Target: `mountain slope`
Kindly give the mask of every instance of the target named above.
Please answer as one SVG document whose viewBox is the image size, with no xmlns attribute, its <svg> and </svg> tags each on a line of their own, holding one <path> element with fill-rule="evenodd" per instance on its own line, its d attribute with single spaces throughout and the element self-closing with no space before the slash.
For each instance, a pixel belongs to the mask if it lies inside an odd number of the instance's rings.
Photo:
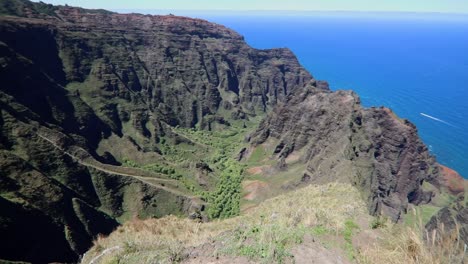
<svg viewBox="0 0 468 264">
<path fill-rule="evenodd" d="M 0 1 L 4 16 L 0 17 L 0 80 L 2 84 L 0 91 L 0 148 L 2 152 L 0 186 L 2 205 L 0 235 L 11 239 L 9 245 L 0 249 L 0 258 L 38 262 L 73 261 L 88 248 L 99 233 L 107 234 L 119 224 L 133 217 L 159 217 L 169 214 L 206 217 L 204 202 L 199 199 L 215 190 L 228 151 L 223 142 L 222 147 L 204 145 L 203 149 L 194 148 L 199 142 L 182 128 L 239 132 L 242 126 L 253 123 L 293 91 L 308 86 L 313 87 L 315 81 L 298 63 L 293 54 L 287 49 L 256 50 L 247 46 L 240 35 L 228 29 L 200 20 L 169 16 L 122 15 L 106 12 L 20 1 Z M 206 165 L 206 150 L 223 159 Z"/>
<path fill-rule="evenodd" d="M 326 182 L 338 180 L 350 182 L 360 187 L 364 197 L 368 201 L 370 213 L 387 215 L 396 222 L 407 209 L 408 203 L 417 204 L 430 202 L 433 193 L 424 191 L 422 186 L 424 182 L 438 184 L 439 167 L 425 146 L 418 137 L 415 126 L 408 121 L 397 118 L 389 109 L 383 108 L 362 109 L 358 98 L 353 92 L 339 92 L 314 94 L 306 91 L 291 96 L 288 102 L 274 110 L 260 125 L 259 129 L 252 134 L 251 143 L 257 148 L 264 144 L 270 144 L 274 150 L 271 154 L 278 161 L 276 166 L 286 168 L 291 163 L 303 163 L 307 167 L 303 172 L 316 182 Z M 288 162 L 288 157 L 296 155 L 298 160 Z"/>
<path fill-rule="evenodd" d="M 417 136 L 415 127 L 406 121 L 400 121 L 387 109 L 362 109 L 355 94 L 348 92 L 331 92 L 326 82 L 316 81 L 299 63 L 289 49 L 257 50 L 249 47 L 240 35 L 229 29 L 203 20 L 172 16 L 153 16 L 134 14 L 117 14 L 101 10 L 89 10 L 65 6 L 53 6 L 21 0 L 0 0 L 0 153 L 0 205 L 0 236 L 9 238 L 9 246 L 0 248 L 0 259 L 40 262 L 73 262 L 89 248 L 98 234 L 108 234 L 119 225 L 133 218 L 161 217 L 170 214 L 204 220 L 234 216 L 263 199 L 312 183 L 323 183 L 337 180 L 357 184 L 368 204 L 370 213 L 387 215 L 397 221 L 411 204 L 429 203 L 444 187 L 444 175 Z M 263 186 L 271 186 L 271 192 L 258 196 L 249 190 L 262 190 Z M 259 169 L 251 166 L 266 166 L 260 175 L 253 173 Z"/>
</svg>

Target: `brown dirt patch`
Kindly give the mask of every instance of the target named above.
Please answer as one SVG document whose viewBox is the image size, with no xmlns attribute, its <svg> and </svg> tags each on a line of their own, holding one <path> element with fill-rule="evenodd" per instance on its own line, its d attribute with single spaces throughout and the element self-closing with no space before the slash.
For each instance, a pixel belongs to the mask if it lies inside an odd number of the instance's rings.
<svg viewBox="0 0 468 264">
<path fill-rule="evenodd" d="M 292 163 L 298 161 L 300 157 L 300 155 L 296 153 L 293 153 L 291 154 L 287 157 L 285 161 L 287 162 L 285 163 Z"/>
<path fill-rule="evenodd" d="M 296 246 L 290 251 L 293 256 L 293 263 L 300 264 L 310 264 L 314 263 L 319 264 L 348 264 L 350 263 L 344 253 L 336 249 L 328 249 L 315 240 L 311 236 L 306 235 L 302 244 Z"/>
<path fill-rule="evenodd" d="M 244 214 L 245 214 L 252 211 L 259 206 L 257 205 L 259 204 L 250 204 L 252 205 L 245 206 L 241 208 L 241 213 Z"/>
<path fill-rule="evenodd" d="M 222 243 L 218 242 L 213 243 L 208 243 L 186 250 L 185 254 L 185 258 L 181 263 L 188 264 L 229 264 L 233 263 L 238 264 L 246 264 L 255 263 L 246 257 L 236 256 L 232 256 L 218 255 L 219 250 L 223 248 Z"/>
<path fill-rule="evenodd" d="M 269 188 L 268 184 L 265 182 L 256 180 L 254 181 L 244 181 L 243 184 L 243 188 L 246 193 L 247 193 L 244 197 L 244 199 L 249 200 L 253 200 L 260 196 L 262 194 L 266 192 Z"/>
<path fill-rule="evenodd" d="M 264 165 L 262 166 L 258 166 L 249 168 L 245 171 L 248 171 L 246 172 L 252 175 L 257 175 L 265 173 L 268 173 L 268 170 L 272 167 L 269 165 Z"/>
<path fill-rule="evenodd" d="M 401 125 L 402 125 L 406 126 L 398 116 L 390 109 L 385 107 L 385 108 L 382 109 L 396 122 Z"/>
<path fill-rule="evenodd" d="M 247 169 L 247 173 L 252 174 L 250 175 L 255 175 L 263 173 L 262 172 L 262 167 L 264 166 L 257 166 L 255 167 L 254 167 Z"/>
<path fill-rule="evenodd" d="M 242 257 L 222 256 L 215 257 L 209 256 L 200 256 L 202 257 L 195 258 L 191 258 L 184 261 L 181 263 L 188 264 L 247 264 L 256 263 L 246 258 L 248 257 Z"/>
<path fill-rule="evenodd" d="M 364 252 L 370 249 L 377 243 L 379 238 L 382 237 L 382 233 L 380 230 L 376 229 L 367 229 L 369 230 L 364 230 L 356 234 L 352 237 L 352 243 L 354 248 L 361 252 Z"/>
<path fill-rule="evenodd" d="M 454 194 L 456 194 L 461 193 L 465 191 L 465 180 L 454 170 L 445 166 L 441 165 L 438 166 L 441 168 L 442 175 L 444 179 L 444 183 L 448 190 Z"/>
</svg>

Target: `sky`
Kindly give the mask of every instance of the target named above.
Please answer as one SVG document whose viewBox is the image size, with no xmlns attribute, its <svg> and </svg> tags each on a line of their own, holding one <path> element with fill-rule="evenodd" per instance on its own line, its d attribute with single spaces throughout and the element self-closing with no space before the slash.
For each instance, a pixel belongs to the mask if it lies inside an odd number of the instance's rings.
<svg viewBox="0 0 468 264">
<path fill-rule="evenodd" d="M 64 5 L 65 4 L 87 8 L 100 8 L 112 10 L 126 9 L 129 10 L 147 9 L 168 10 L 228 10 L 241 11 L 245 10 L 260 11 L 280 10 L 283 11 L 293 11 L 297 10 L 304 11 L 371 11 L 400 12 L 426 12 L 449 13 L 463 13 L 468 14 L 468 0 L 134 0 L 130 1 L 120 0 L 41 0 L 47 3 Z"/>
</svg>

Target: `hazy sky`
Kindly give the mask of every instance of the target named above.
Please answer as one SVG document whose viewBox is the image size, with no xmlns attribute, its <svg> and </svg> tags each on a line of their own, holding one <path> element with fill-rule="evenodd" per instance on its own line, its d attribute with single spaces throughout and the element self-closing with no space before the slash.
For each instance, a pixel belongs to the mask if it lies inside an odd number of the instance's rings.
<svg viewBox="0 0 468 264">
<path fill-rule="evenodd" d="M 74 6 L 79 6 L 87 8 L 122 9 L 154 9 L 177 10 L 286 10 L 316 10 L 320 11 L 324 10 L 331 11 L 394 11 L 419 12 L 468 13 L 468 0 L 133 0 L 129 1 L 121 0 L 41 0 L 44 2 L 55 4 L 66 4 Z"/>
</svg>

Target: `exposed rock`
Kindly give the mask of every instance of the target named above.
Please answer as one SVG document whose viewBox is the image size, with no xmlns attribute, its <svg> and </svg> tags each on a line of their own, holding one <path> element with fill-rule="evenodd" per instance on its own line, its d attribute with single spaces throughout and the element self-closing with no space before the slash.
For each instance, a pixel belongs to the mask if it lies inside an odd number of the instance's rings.
<svg viewBox="0 0 468 264">
<path fill-rule="evenodd" d="M 256 50 L 246 44 L 242 36 L 227 28 L 203 20 L 172 16 L 154 16 L 134 14 L 117 14 L 102 10 L 89 10 L 64 6 L 54 6 L 22 0 L 5 0 L 0 2 L 0 164 L 0 236 L 11 242 L 0 250 L 0 258 L 38 262 L 73 262 L 90 246 L 93 239 L 100 233 L 108 233 L 120 223 L 132 217 L 159 217 L 170 214 L 189 216 L 205 220 L 203 202 L 181 188 L 170 178 L 158 183 L 157 174 L 135 168 L 118 166 L 126 157 L 155 162 L 163 159 L 162 142 L 172 147 L 183 144 L 192 147 L 196 144 L 173 130 L 176 126 L 212 130 L 229 126 L 244 119 L 244 125 L 251 117 L 269 115 L 247 139 L 255 146 L 271 140 L 277 143 L 272 154 L 277 160 L 272 172 L 288 170 L 291 160 L 307 164 L 300 184 L 338 180 L 352 182 L 361 188 L 372 214 L 385 214 L 397 221 L 410 203 L 417 204 L 430 202 L 433 194 L 422 189 L 422 183 L 428 182 L 438 187 L 447 185 L 455 194 L 458 189 L 441 178 L 445 170 L 437 164 L 417 135 L 416 127 L 407 121 L 398 119 L 390 110 L 383 108 L 362 109 L 355 93 L 345 91 L 331 92 L 326 82 L 316 81 L 299 63 L 289 49 Z M 194 163 L 200 185 L 208 185 L 214 167 Z M 244 148 L 237 159 L 242 160 L 248 155 L 249 148 Z M 264 186 L 259 184 L 251 193 L 258 193 Z M 293 154 L 299 158 L 288 159 Z"/>
<path fill-rule="evenodd" d="M 168 145 L 195 144 L 171 129 L 176 126 L 213 130 L 223 126 L 230 126 L 230 120 L 247 119 L 252 116 L 263 115 L 295 91 L 308 87 L 312 90 L 316 82 L 288 49 L 257 50 L 248 46 L 240 35 L 229 29 L 203 20 L 172 16 L 155 16 L 132 14 L 123 15 L 101 10 L 89 10 L 64 6 L 55 6 L 21 0 L 6 0 L 0 2 L 0 126 L 0 189 L 2 208 L 0 215 L 0 236 L 11 241 L 8 246 L 0 248 L 0 258 L 38 262 L 73 262 L 90 246 L 93 239 L 100 233 L 107 234 L 121 222 L 132 217 L 158 217 L 169 214 L 194 216 L 204 219 L 204 205 L 192 196 L 176 189 L 180 185 L 155 182 L 147 172 L 135 169 L 118 167 L 126 157 L 155 162 L 163 154 L 158 147 L 165 136 Z M 202 164 L 196 168 L 201 186 L 212 185 L 211 167 Z M 23 226 L 34 226 L 34 230 Z"/>
<path fill-rule="evenodd" d="M 431 219 L 426 225 L 426 229 L 430 232 L 437 229 L 437 236 L 451 236 L 453 232 L 459 230 L 459 238 L 468 246 L 468 199 L 466 193 L 458 195 L 458 198 L 449 205 L 443 208 L 435 215 Z"/>
<path fill-rule="evenodd" d="M 303 153 L 300 160 L 307 165 L 306 173 L 317 182 L 324 182 L 337 180 L 350 181 L 359 187 L 368 203 L 370 214 L 384 214 L 397 222 L 406 211 L 408 203 L 417 204 L 430 202 L 433 194 L 422 189 L 422 182 L 430 182 L 435 185 L 441 177 L 438 165 L 418 136 L 416 127 L 407 120 L 400 120 L 388 108 L 375 108 L 365 109 L 360 106 L 359 98 L 354 93 L 342 91 L 332 92 L 320 92 L 306 89 L 291 95 L 286 103 L 274 109 L 251 136 L 251 143 L 255 146 L 272 139 L 278 143 L 272 155 L 277 158 L 279 166 L 286 167 L 285 160 L 292 153 Z"/>
</svg>

